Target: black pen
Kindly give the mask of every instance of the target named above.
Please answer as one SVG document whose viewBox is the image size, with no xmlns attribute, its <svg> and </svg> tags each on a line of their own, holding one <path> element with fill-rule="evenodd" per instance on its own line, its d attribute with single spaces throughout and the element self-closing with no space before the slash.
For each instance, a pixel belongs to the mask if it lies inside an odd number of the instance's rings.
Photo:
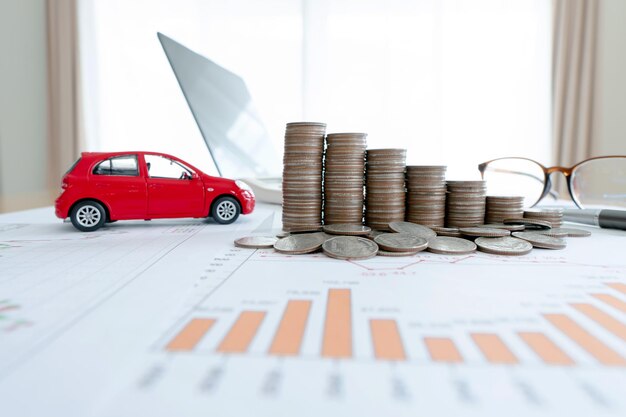
<svg viewBox="0 0 626 417">
<path fill-rule="evenodd" d="M 600 209 L 565 209 L 563 215 L 563 220 L 565 221 L 589 225 L 597 226 L 602 228 L 606 228 L 626 230 L 626 210 Z"/>
</svg>

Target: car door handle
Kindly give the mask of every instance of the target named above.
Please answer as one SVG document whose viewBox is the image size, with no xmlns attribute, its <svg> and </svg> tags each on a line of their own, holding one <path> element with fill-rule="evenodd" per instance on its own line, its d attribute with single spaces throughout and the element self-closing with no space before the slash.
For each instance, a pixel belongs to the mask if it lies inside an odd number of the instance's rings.
<svg viewBox="0 0 626 417">
<path fill-rule="evenodd" d="M 161 188 L 162 188 L 162 185 L 160 184 L 150 184 L 150 188 L 154 189 Z"/>
</svg>

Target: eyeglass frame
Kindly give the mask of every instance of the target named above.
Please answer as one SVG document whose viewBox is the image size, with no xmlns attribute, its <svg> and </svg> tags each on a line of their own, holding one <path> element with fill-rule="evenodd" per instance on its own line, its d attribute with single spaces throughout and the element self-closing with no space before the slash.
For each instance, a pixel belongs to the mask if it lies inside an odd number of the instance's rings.
<svg viewBox="0 0 626 417">
<path fill-rule="evenodd" d="M 486 169 L 489 164 L 496 161 L 506 159 L 514 159 L 530 161 L 541 167 L 544 173 L 544 177 L 543 181 L 544 187 L 542 192 L 538 200 L 530 206 L 533 207 L 537 204 L 550 193 L 552 185 L 550 175 L 555 172 L 560 172 L 566 177 L 568 191 L 572 200 L 578 208 L 584 208 L 577 199 L 572 190 L 572 174 L 580 165 L 593 160 L 619 158 L 626 158 L 624 155 L 609 155 L 589 158 L 582 161 L 569 168 L 561 166 L 546 167 L 542 164 L 532 159 L 523 157 L 504 157 L 493 159 L 478 165 L 478 169 L 483 180 Z M 541 180 L 539 177 L 535 179 Z M 515 173 L 512 170 L 511 173 Z"/>
</svg>

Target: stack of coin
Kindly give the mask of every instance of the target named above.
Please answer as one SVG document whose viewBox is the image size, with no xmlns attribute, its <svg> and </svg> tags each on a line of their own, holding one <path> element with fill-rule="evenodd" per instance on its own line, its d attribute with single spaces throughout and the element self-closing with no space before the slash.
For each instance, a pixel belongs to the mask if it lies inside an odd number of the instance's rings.
<svg viewBox="0 0 626 417">
<path fill-rule="evenodd" d="M 483 224 L 485 216 L 486 188 L 486 181 L 447 181 L 446 212 L 446 227 L 469 227 Z"/>
<path fill-rule="evenodd" d="M 533 219 L 537 219 L 547 221 L 551 223 L 553 228 L 560 228 L 563 223 L 563 209 L 559 208 L 539 208 L 535 209 L 525 209 L 523 218 Z"/>
<path fill-rule="evenodd" d="M 363 193 L 366 143 L 367 133 L 336 133 L 327 135 L 326 140 L 327 145 L 324 162 L 324 224 L 350 224 L 361 225 L 363 221 Z"/>
<path fill-rule="evenodd" d="M 322 123 L 299 122 L 297 123 L 288 123 L 286 127 L 285 140 L 283 179 L 282 187 L 283 197 L 283 230 L 288 231 L 311 231 L 320 230 L 322 225 L 322 169 L 324 146 L 324 141 L 326 125 Z"/>
<path fill-rule="evenodd" d="M 389 230 L 389 222 L 403 221 L 405 217 L 405 183 L 406 149 L 373 149 L 366 152 L 366 201 L 365 224 L 376 230 Z"/>
<path fill-rule="evenodd" d="M 406 220 L 415 223 L 427 226 L 444 226 L 445 212 L 446 188 L 445 174 L 446 172 L 446 166 L 407 166 L 406 172 L 407 204 Z"/>
<path fill-rule="evenodd" d="M 524 212 L 523 206 L 524 202 L 524 197 L 520 196 L 486 196 L 486 207 L 485 224 L 502 223 L 504 219 L 523 218 Z"/>
</svg>

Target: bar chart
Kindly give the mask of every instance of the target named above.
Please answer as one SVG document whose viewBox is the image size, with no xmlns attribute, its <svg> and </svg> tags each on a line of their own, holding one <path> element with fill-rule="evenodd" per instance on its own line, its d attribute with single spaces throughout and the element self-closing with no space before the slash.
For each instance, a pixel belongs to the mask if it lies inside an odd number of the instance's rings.
<svg viewBox="0 0 626 417">
<path fill-rule="evenodd" d="M 424 335 L 418 340 L 403 336 L 401 326 L 396 318 L 366 317 L 372 355 L 369 359 L 377 361 L 412 361 L 404 347 L 411 342 L 421 344 L 428 353 L 428 361 L 432 363 L 463 364 L 465 360 L 463 349 L 452 336 L 438 335 Z M 354 303 L 359 304 L 350 288 L 330 288 L 326 292 L 323 325 L 316 331 L 320 339 L 319 358 L 334 359 L 354 359 Z M 266 323 L 273 336 L 264 353 L 271 356 L 299 356 L 314 300 L 287 300 L 279 319 L 274 323 Z M 561 334 L 599 364 L 614 367 L 626 367 L 626 357 L 593 334 L 591 329 L 582 325 L 566 313 L 544 313 L 539 316 L 552 331 Z M 606 292 L 588 294 L 603 304 L 603 308 L 587 303 L 568 303 L 568 307 L 619 339 L 626 341 L 626 326 L 623 315 L 626 311 L 626 303 L 618 297 L 626 293 L 626 286 L 610 282 L 605 284 Z M 267 311 L 251 310 L 240 311 L 234 322 L 228 324 L 228 330 L 213 350 L 220 354 L 245 354 L 264 322 Z M 518 341 L 537 356 L 546 366 L 573 366 L 578 365 L 569 353 L 547 333 L 520 328 L 512 329 Z M 476 331 L 467 333 L 468 338 L 481 355 L 485 363 L 495 365 L 518 365 L 522 361 L 498 333 Z M 194 317 L 186 322 L 169 341 L 164 348 L 170 352 L 193 352 L 219 319 L 212 317 Z"/>
</svg>

